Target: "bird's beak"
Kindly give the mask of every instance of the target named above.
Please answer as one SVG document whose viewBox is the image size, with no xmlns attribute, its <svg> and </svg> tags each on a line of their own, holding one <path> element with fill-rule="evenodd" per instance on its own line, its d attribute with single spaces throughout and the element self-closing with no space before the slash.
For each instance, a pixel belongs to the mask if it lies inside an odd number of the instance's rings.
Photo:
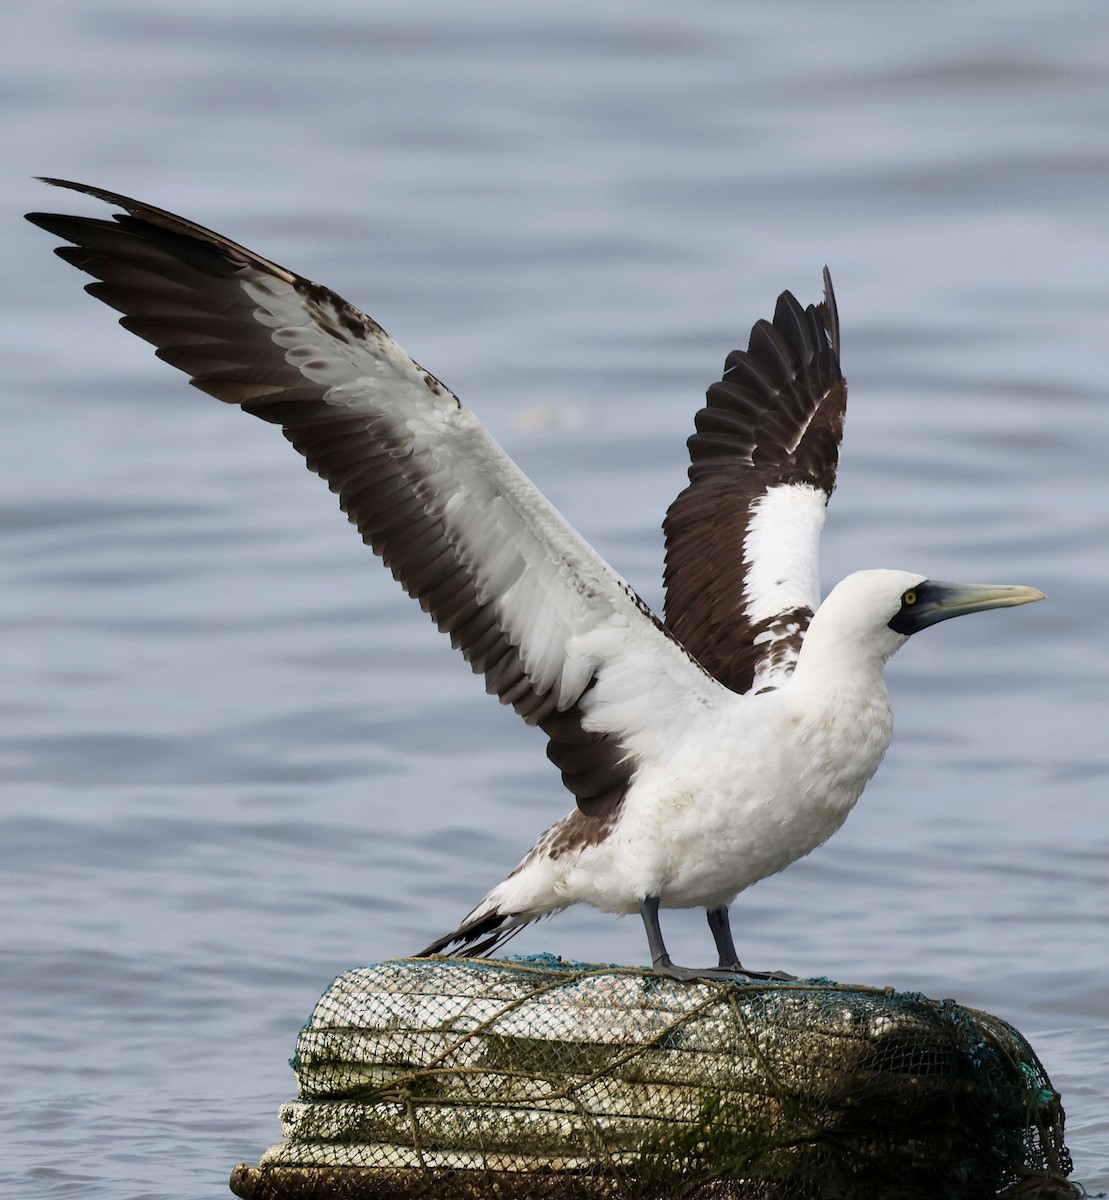
<svg viewBox="0 0 1109 1200">
<path fill-rule="evenodd" d="M 901 610 L 890 624 L 896 631 L 908 634 L 948 619 L 975 612 L 1004 607 L 1017 606 L 1045 599 L 1044 594 L 1037 589 L 1018 585 L 989 585 L 948 583 L 927 580 L 905 594 Z"/>
</svg>

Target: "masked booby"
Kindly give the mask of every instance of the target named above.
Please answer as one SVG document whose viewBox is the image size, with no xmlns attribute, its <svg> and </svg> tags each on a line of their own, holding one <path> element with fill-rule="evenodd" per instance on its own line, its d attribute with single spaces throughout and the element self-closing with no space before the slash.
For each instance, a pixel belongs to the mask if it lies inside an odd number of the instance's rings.
<svg viewBox="0 0 1109 1200">
<path fill-rule="evenodd" d="M 665 619 L 661 621 L 556 511 L 445 385 L 406 355 L 378 324 L 335 294 L 184 218 L 105 190 L 59 180 L 44 181 L 100 199 L 118 210 L 112 220 L 33 212 L 27 219 L 67 242 L 55 253 L 95 279 L 85 290 L 124 314 L 120 322 L 207 393 L 276 425 L 330 487 L 363 537 L 498 697 L 548 737 L 547 751 L 577 806 L 542 834 L 515 869 L 424 954 L 489 955 L 525 924 L 576 903 L 643 917 L 654 969 L 680 978 L 744 974 L 729 927 L 729 905 L 739 892 L 817 848 L 842 824 L 887 750 L 893 725 L 882 667 L 913 633 L 954 616 L 1042 599 L 1032 587 L 949 584 L 900 570 L 863 570 L 845 579 L 820 603 L 817 545 L 835 480 L 846 404 L 836 307 L 827 270 L 823 302 L 803 308 L 788 291 L 779 296 L 773 320 L 756 322 L 747 349 L 734 351 L 695 419 L 688 484 L 666 513 Z M 718 967 L 701 970 L 673 965 L 659 930 L 659 907 L 704 907 L 718 954 Z"/>
</svg>

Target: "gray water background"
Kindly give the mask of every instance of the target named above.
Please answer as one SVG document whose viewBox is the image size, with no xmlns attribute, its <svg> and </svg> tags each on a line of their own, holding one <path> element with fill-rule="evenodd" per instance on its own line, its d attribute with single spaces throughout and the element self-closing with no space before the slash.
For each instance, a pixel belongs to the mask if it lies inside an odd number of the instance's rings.
<svg viewBox="0 0 1109 1200">
<path fill-rule="evenodd" d="M 844 829 L 821 851 L 739 898 L 733 920 L 746 961 L 954 998 L 1007 1017 L 1031 1039 L 1065 1100 L 1077 1175 L 1093 1192 L 1109 1187 L 1109 751 L 1109 551 L 1109 8 L 1101 0 L 782 3 L 407 2 L 10 2 L 0 43 L 0 320 L 4 373 L 0 532 L 0 913 L 0 1191 L 4 1196 L 141 1198 L 224 1196 L 229 1169 L 278 1139 L 276 1107 L 295 1090 L 286 1061 L 317 996 L 340 970 L 413 950 L 452 925 L 568 804 L 537 735 L 499 708 L 369 553 L 277 432 L 197 394 L 91 300 L 23 210 L 97 206 L 31 182 L 34 173 L 83 179 L 181 211 L 341 291 L 458 392 L 574 524 L 654 604 L 661 599 L 661 514 L 684 482 L 684 441 L 706 385 L 783 287 L 815 300 L 826 261 L 836 280 L 852 406 L 825 546 L 825 585 L 858 566 L 902 566 L 943 578 L 1036 584 L 1050 602 L 943 626 L 911 642 L 887 672 L 899 718 L 894 748 Z M 637 963 L 646 955 L 639 923 L 576 909 L 520 935 L 512 950 Z M 667 917 L 674 952 L 688 962 L 709 952 L 701 915 Z"/>
</svg>

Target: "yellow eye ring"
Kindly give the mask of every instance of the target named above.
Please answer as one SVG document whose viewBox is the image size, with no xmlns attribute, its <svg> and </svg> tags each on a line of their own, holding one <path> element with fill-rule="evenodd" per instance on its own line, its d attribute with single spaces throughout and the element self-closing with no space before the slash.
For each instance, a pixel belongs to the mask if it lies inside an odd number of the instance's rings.
<svg viewBox="0 0 1109 1200">
<path fill-rule="evenodd" d="M 915 591 L 910 590 L 903 594 L 903 604 L 910 606 L 917 602 L 917 596 Z"/>
</svg>

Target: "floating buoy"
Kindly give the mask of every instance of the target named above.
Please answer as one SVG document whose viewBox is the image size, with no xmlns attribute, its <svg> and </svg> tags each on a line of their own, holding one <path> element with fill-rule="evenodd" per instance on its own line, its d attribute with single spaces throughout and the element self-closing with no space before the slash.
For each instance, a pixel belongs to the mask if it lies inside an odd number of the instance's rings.
<svg viewBox="0 0 1109 1200">
<path fill-rule="evenodd" d="M 298 1039 L 294 1065 L 300 1095 L 281 1109 L 283 1141 L 232 1174 L 231 1188 L 245 1200 L 543 1197 L 910 1197 L 979 1199 L 1036 1184 L 1036 1195 L 1072 1195 L 1060 1100 L 1031 1048 L 1016 1030 L 996 1017 L 923 996 L 821 981 L 733 983 L 681 982 L 638 969 L 571 963 L 543 956 L 513 960 L 402 959 L 344 973 L 326 991 Z"/>
</svg>

